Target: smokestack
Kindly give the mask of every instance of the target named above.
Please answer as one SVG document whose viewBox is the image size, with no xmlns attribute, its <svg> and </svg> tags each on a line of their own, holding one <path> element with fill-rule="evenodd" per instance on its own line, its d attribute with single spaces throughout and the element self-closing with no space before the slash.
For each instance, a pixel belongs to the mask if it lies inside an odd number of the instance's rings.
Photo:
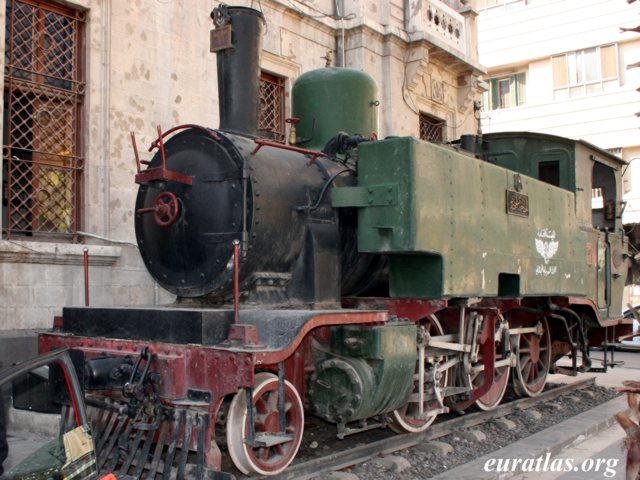
<svg viewBox="0 0 640 480">
<path fill-rule="evenodd" d="M 220 5 L 213 10 L 211 14 L 215 27 L 211 32 L 210 50 L 217 53 L 217 64 L 220 129 L 226 131 L 257 136 L 259 110 L 260 56 L 264 16 L 259 10 L 243 7 Z"/>
</svg>

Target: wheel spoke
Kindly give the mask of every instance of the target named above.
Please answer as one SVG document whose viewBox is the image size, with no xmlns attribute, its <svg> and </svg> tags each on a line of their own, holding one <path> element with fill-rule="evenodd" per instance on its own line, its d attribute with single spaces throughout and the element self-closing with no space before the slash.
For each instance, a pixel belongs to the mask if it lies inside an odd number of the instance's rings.
<svg viewBox="0 0 640 480">
<path fill-rule="evenodd" d="M 520 353 L 517 358 L 516 369 L 513 376 L 514 388 L 515 393 L 519 396 L 536 396 L 543 390 L 546 380 L 549 368 L 551 350 L 548 324 L 546 319 L 542 319 L 540 324 L 536 327 L 542 327 L 542 335 L 538 335 L 533 332 L 521 335 L 519 344 L 520 348 L 515 349 Z"/>
<path fill-rule="evenodd" d="M 420 401 L 411 401 L 406 404 L 393 411 L 390 416 L 391 421 L 389 425 L 392 430 L 399 433 L 418 433 L 426 430 L 436 417 L 436 414 L 423 417 L 418 417 L 420 410 Z M 433 385 L 427 381 L 424 382 L 424 390 L 425 396 L 423 404 L 423 409 L 426 413 L 431 409 L 438 407 L 438 401 L 432 397 L 433 393 L 433 388 L 441 389 L 447 385 L 448 371 L 443 371 L 437 385 Z M 429 334 L 433 336 L 443 335 L 444 332 L 436 316 L 432 315 L 425 319 L 422 323 Z M 448 359 L 445 355 L 431 356 L 425 355 L 425 368 L 434 366 L 435 364 L 444 362 Z M 418 374 L 419 362 L 416 362 L 415 372 L 413 376 L 414 387 L 413 394 L 416 395 L 419 390 L 419 378 Z"/>
<path fill-rule="evenodd" d="M 261 397 L 255 400 L 254 401 L 254 406 L 255 410 L 258 415 L 263 415 L 267 413 L 269 411 L 267 406 L 264 400 L 265 399 Z"/>
<path fill-rule="evenodd" d="M 242 390 L 235 395 L 230 405 L 226 428 L 227 432 L 227 443 L 230 455 L 237 468 L 246 475 L 274 475 L 283 471 L 295 457 L 300 445 L 304 428 L 304 411 L 301 399 L 291 382 L 285 381 L 285 408 L 287 412 L 285 416 L 285 430 L 292 436 L 292 440 L 270 447 L 249 448 L 245 442 L 247 435 L 246 393 Z M 261 413 L 254 416 L 255 432 L 275 432 L 279 430 L 278 397 L 278 378 L 270 373 L 258 373 L 255 377 L 253 400 L 254 410 Z"/>
<path fill-rule="evenodd" d="M 501 401 L 506 391 L 510 375 L 510 366 L 494 367 L 494 375 L 492 380 L 492 384 L 487 392 L 475 402 L 476 407 L 486 411 L 493 410 Z M 480 344 L 480 350 L 493 348 L 495 352 L 495 362 L 499 361 L 503 359 L 502 353 L 502 342 L 500 336 L 494 335 L 494 340 L 493 345 L 484 344 Z M 484 383 L 484 374 L 478 374 L 472 381 L 472 386 L 479 387 Z M 481 354 L 476 365 L 481 365 L 485 363 Z M 520 341 L 526 342 L 520 335 Z M 500 321 L 504 321 L 502 318 Z"/>
<path fill-rule="evenodd" d="M 260 454 L 259 456 L 263 462 L 266 462 L 269 458 L 269 448 L 265 447 L 264 447 L 260 449 Z"/>
<path fill-rule="evenodd" d="M 266 407 L 268 413 L 272 412 L 277 411 L 277 406 L 278 398 L 277 391 L 275 392 L 270 392 L 267 394 Z"/>
</svg>

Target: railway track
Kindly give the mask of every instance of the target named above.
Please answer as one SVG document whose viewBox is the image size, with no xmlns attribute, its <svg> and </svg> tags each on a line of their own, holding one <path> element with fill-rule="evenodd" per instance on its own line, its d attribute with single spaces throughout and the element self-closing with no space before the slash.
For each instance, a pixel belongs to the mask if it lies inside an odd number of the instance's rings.
<svg viewBox="0 0 640 480">
<path fill-rule="evenodd" d="M 514 400 L 500 405 L 494 410 L 486 412 L 482 411 L 457 416 L 434 424 L 426 432 L 415 434 L 391 435 L 363 444 L 360 438 L 356 446 L 349 447 L 345 440 L 342 448 L 338 451 L 330 451 L 330 453 L 291 465 L 284 473 L 272 478 L 280 480 L 301 480 L 313 478 L 324 472 L 342 469 L 364 463 L 379 456 L 411 448 L 420 444 L 441 438 L 456 431 L 483 424 L 495 419 L 542 404 L 550 402 L 560 397 L 595 385 L 595 377 L 589 377 L 567 385 L 562 385 L 546 391 L 534 398 L 526 398 Z"/>
</svg>

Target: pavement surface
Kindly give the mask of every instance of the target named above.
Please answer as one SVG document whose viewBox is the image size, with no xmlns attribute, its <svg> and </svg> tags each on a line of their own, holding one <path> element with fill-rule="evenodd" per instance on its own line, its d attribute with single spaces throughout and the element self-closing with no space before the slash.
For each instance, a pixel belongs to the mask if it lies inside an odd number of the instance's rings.
<svg viewBox="0 0 640 480">
<path fill-rule="evenodd" d="M 4 470 L 8 470 L 21 462 L 30 455 L 48 443 L 55 438 L 59 427 L 59 416 L 51 414 L 32 414 L 28 412 L 13 409 L 9 409 L 8 414 L 8 427 L 7 438 L 9 445 L 9 453 L 7 458 L 3 463 Z"/>
</svg>

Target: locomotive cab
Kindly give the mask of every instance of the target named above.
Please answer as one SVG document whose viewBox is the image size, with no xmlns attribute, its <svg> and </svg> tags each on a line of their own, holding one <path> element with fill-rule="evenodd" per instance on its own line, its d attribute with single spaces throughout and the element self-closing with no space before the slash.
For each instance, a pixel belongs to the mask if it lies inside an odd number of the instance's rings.
<svg viewBox="0 0 640 480">
<path fill-rule="evenodd" d="M 603 320 L 621 317 L 623 291 L 627 276 L 628 241 L 622 230 L 622 212 L 625 206 L 622 200 L 622 169 L 626 162 L 614 155 L 582 140 L 576 141 L 551 135 L 527 132 L 503 132 L 483 136 L 483 157 L 488 161 L 522 173 L 573 193 L 575 200 L 575 214 L 580 233 L 585 237 L 584 252 L 588 268 L 586 297 L 595 299 L 599 315 Z"/>
</svg>

